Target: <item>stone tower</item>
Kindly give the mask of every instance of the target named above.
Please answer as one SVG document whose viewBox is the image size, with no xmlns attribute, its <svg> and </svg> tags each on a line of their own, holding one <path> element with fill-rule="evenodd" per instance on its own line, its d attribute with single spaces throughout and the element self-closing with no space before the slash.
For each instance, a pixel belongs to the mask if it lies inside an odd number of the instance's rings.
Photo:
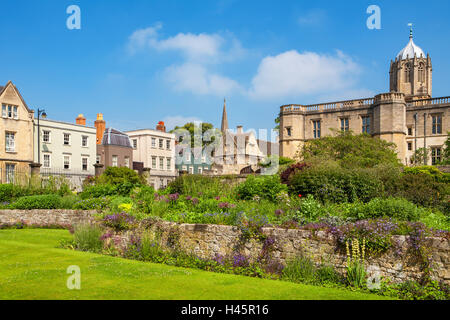
<svg viewBox="0 0 450 320">
<path fill-rule="evenodd" d="M 414 43 L 413 36 L 412 24 L 410 24 L 410 39 L 407 45 L 397 56 L 394 61 L 391 61 L 390 72 L 390 91 L 405 94 L 405 98 L 408 102 L 421 99 L 431 98 L 432 94 L 432 65 L 430 56 L 425 54 L 423 50 Z"/>
</svg>

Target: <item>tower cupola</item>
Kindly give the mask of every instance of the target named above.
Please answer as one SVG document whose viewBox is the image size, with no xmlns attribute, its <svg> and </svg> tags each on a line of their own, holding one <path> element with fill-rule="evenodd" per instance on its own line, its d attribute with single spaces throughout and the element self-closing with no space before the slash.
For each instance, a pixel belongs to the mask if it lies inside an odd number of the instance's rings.
<svg viewBox="0 0 450 320">
<path fill-rule="evenodd" d="M 412 24 L 409 24 L 410 28 L 409 42 L 399 53 L 394 61 L 391 61 L 390 72 L 390 91 L 404 93 L 407 101 L 418 100 L 418 99 L 431 98 L 432 94 L 432 67 L 430 55 L 425 55 L 424 51 L 414 43 Z"/>
</svg>

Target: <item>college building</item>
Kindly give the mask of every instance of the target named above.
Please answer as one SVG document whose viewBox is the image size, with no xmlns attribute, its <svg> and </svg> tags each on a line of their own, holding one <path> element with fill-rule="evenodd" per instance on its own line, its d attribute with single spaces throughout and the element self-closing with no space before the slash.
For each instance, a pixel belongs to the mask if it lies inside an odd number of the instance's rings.
<svg viewBox="0 0 450 320">
<path fill-rule="evenodd" d="M 76 189 L 80 189 L 85 179 L 89 176 L 93 176 L 95 173 L 94 165 L 96 160 L 96 129 L 93 127 L 86 126 L 86 118 L 81 114 L 76 118 L 75 123 L 70 123 L 45 119 L 34 120 L 34 159 L 35 163 L 40 164 L 40 173 L 42 177 L 55 176 L 65 176 Z"/>
<path fill-rule="evenodd" d="M 149 184 L 155 188 L 156 190 L 167 187 L 167 185 L 177 177 L 177 172 L 175 168 L 175 134 L 166 132 L 166 128 L 164 122 L 160 121 L 155 129 L 144 129 L 125 132 L 130 137 L 133 149 L 133 158 L 136 163 L 142 163 L 142 167 L 150 170 Z"/>
<path fill-rule="evenodd" d="M 450 97 L 432 98 L 432 64 L 430 54 L 425 55 L 424 51 L 414 43 L 411 29 L 409 42 L 390 64 L 390 92 L 380 94 L 370 98 L 309 105 L 292 104 L 280 106 L 280 155 L 291 158 L 295 157 L 306 141 L 332 134 L 331 128 L 343 131 L 352 131 L 357 134 L 366 133 L 375 138 L 380 138 L 396 144 L 398 156 L 403 164 L 410 165 L 416 150 L 423 148 L 429 150 L 426 164 L 436 164 L 440 162 L 448 130 L 450 130 Z"/>
</svg>

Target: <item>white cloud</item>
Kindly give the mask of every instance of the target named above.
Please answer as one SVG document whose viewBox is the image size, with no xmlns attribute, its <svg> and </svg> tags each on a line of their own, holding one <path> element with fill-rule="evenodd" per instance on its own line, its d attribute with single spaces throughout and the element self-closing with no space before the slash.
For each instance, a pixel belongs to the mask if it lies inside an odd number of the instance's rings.
<svg viewBox="0 0 450 320">
<path fill-rule="evenodd" d="M 222 96 L 240 88 L 239 84 L 235 81 L 227 77 L 217 73 L 213 68 L 218 64 L 233 61 L 243 56 L 246 52 L 239 41 L 230 33 L 226 32 L 221 35 L 217 33 L 210 34 L 204 33 L 197 34 L 189 33 L 179 33 L 175 36 L 160 40 L 159 33 L 162 26 L 159 22 L 155 26 L 135 31 L 129 38 L 128 45 L 128 50 L 130 54 L 134 54 L 139 51 L 152 50 L 159 52 L 166 52 L 170 51 L 180 53 L 184 59 L 183 63 L 167 67 L 164 72 L 164 78 L 168 83 L 172 85 L 175 91 L 186 91 L 194 94 L 205 95 L 209 94 Z"/>
<path fill-rule="evenodd" d="M 231 79 L 212 72 L 202 65 L 194 63 L 186 63 L 180 66 L 174 66 L 168 67 L 165 71 L 165 80 L 173 85 L 173 88 L 177 91 L 186 91 L 201 95 L 205 95 L 209 94 L 223 96 L 240 89 L 239 83 Z"/>
<path fill-rule="evenodd" d="M 339 51 L 334 55 L 325 55 L 312 52 L 308 52 L 300 53 L 293 50 L 282 53 L 276 56 L 270 56 L 263 59 L 259 66 L 257 73 L 254 77 L 249 92 L 250 97 L 257 99 L 295 97 L 300 95 L 321 94 L 331 94 L 335 91 L 342 90 L 354 90 L 357 78 L 361 71 L 361 67 L 349 57 Z"/>
</svg>

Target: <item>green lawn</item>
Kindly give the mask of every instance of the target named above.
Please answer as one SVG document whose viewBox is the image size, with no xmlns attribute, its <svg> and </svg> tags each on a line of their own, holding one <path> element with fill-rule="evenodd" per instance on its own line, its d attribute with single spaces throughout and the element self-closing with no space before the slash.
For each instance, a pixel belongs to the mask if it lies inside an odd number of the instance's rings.
<svg viewBox="0 0 450 320">
<path fill-rule="evenodd" d="M 343 299 L 384 299 L 380 296 L 353 292 L 348 290 L 325 288 L 239 276 L 207 272 L 128 260 L 117 258 L 56 248 L 60 239 L 68 239 L 72 236 L 66 230 L 50 230 L 28 229 L 26 230 L 0 230 L 0 299 L 158 299 L 177 300 L 183 299 L 226 300 L 241 299 L 245 300 L 290 299 L 300 300 Z M 66 282 L 69 275 L 65 272 L 70 265 L 78 265 L 81 270 L 81 290 L 67 290 Z"/>
</svg>

